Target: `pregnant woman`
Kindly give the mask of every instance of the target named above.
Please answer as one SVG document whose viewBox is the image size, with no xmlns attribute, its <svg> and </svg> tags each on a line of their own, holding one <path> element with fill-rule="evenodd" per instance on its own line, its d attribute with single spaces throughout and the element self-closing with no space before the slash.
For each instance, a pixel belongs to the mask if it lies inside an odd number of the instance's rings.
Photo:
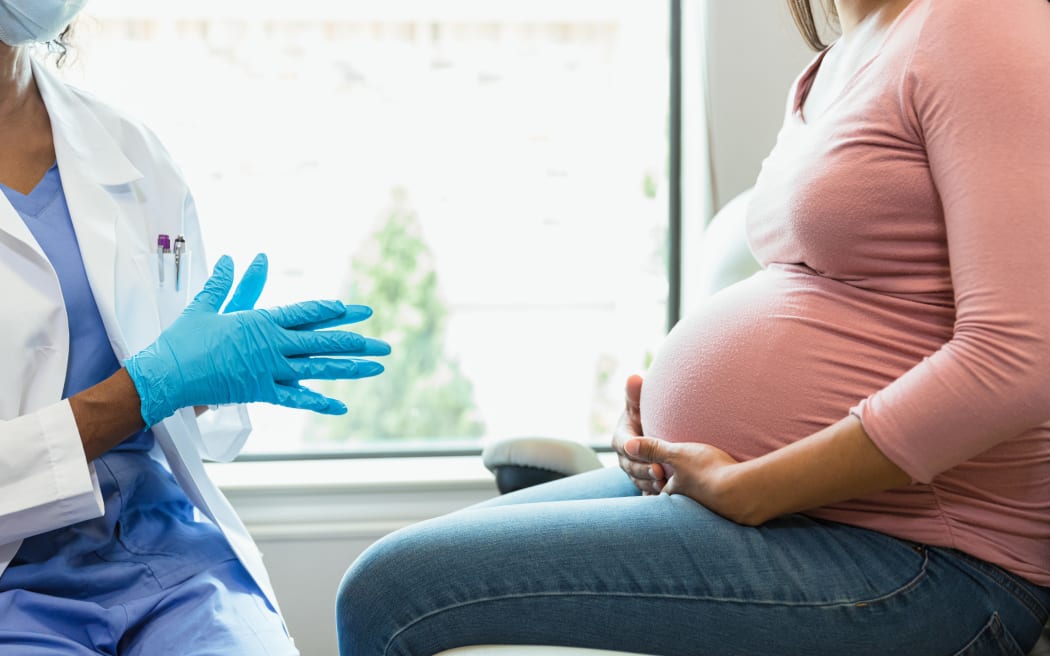
<svg viewBox="0 0 1050 656">
<path fill-rule="evenodd" d="M 1050 605 L 1050 84 L 1050 3 L 1039 0 L 835 0 L 842 35 L 801 73 L 789 94 L 783 127 L 757 181 L 748 219 L 749 242 L 764 271 L 717 294 L 673 329 L 645 377 L 627 381 L 627 410 L 613 441 L 622 465 L 533 488 L 398 532 L 377 543 L 349 569 L 340 592 L 338 615 L 342 655 L 429 654 L 452 647 L 483 643 L 554 644 L 672 655 L 1023 654 L 1036 642 Z M 816 39 L 807 2 L 796 0 L 791 7 L 813 43 Z"/>
</svg>

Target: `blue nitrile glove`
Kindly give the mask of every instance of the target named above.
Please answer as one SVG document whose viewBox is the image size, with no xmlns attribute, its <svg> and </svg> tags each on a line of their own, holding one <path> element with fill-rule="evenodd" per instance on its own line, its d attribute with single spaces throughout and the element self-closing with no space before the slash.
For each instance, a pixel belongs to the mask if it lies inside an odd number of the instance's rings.
<svg viewBox="0 0 1050 656">
<path fill-rule="evenodd" d="M 297 381 L 308 379 L 347 379 L 374 376 L 384 371 L 380 363 L 353 357 L 317 357 L 313 356 L 376 356 L 390 353 L 387 343 L 342 330 L 318 330 L 323 327 L 343 325 L 364 320 L 372 314 L 371 308 L 334 301 L 308 301 L 278 308 L 218 313 L 233 284 L 233 261 L 227 256 L 222 256 L 205 286 L 178 318 L 153 343 L 126 361 L 127 370 L 140 396 L 142 418 L 150 427 L 183 407 L 261 401 L 328 414 L 346 413 L 345 404 L 302 387 Z M 251 308 L 260 293 L 266 269 L 264 260 L 239 286 L 234 301 Z"/>
<path fill-rule="evenodd" d="M 268 259 L 264 253 L 258 253 L 246 270 L 223 311 L 224 314 L 246 310 L 252 310 L 261 295 L 268 276 Z"/>
</svg>

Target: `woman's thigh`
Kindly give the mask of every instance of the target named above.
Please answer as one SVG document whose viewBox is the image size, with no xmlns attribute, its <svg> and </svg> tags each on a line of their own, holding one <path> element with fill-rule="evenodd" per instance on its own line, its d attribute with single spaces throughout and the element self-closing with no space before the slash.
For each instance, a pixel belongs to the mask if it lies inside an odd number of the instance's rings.
<svg viewBox="0 0 1050 656">
<path fill-rule="evenodd" d="M 725 654 L 956 654 L 977 637 L 1010 646 L 1010 632 L 1026 631 L 1025 640 L 1033 640 L 1040 624 L 1030 607 L 953 562 L 948 553 L 900 541 L 875 532 L 793 515 L 751 529 L 727 521 L 683 496 L 635 496 L 528 502 L 476 507 L 406 528 L 376 543 L 351 566 L 341 586 L 337 610 L 342 656 L 365 654 L 408 654 L 422 656 L 458 646 L 489 643 L 544 644 L 614 649 L 666 655 Z"/>
</svg>

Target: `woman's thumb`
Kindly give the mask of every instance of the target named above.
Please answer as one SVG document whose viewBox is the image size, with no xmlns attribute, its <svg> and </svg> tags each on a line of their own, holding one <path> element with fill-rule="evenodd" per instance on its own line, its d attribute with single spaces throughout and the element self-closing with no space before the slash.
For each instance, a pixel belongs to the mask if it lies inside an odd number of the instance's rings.
<svg viewBox="0 0 1050 656">
<path fill-rule="evenodd" d="M 666 442 L 658 439 L 646 437 L 629 439 L 624 445 L 624 450 L 630 457 L 643 462 L 667 462 L 671 455 L 671 450 Z"/>
</svg>

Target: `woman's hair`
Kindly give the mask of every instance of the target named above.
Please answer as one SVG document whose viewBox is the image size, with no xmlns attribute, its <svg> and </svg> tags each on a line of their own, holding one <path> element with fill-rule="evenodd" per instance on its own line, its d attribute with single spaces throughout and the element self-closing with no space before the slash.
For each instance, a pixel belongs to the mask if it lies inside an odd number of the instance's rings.
<svg viewBox="0 0 1050 656">
<path fill-rule="evenodd" d="M 788 0 L 788 5 L 795 22 L 804 39 L 813 50 L 820 51 L 827 47 L 820 35 L 812 5 L 813 0 Z M 827 0 L 822 0 L 821 7 L 827 17 L 833 20 L 837 19 L 834 3 Z"/>
<path fill-rule="evenodd" d="M 813 9 L 813 0 L 788 0 L 788 5 L 796 24 L 804 39 L 811 48 L 818 51 L 822 50 L 828 46 L 822 40 Z M 837 18 L 833 2 L 821 1 L 821 9 L 826 17 L 833 20 Z"/>
</svg>

